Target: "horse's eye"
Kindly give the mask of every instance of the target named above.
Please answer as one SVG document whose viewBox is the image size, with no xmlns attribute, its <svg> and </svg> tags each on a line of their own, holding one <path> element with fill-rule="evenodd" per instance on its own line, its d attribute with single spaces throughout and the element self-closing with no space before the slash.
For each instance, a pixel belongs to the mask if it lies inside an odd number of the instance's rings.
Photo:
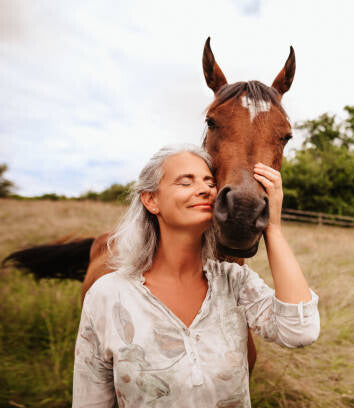
<svg viewBox="0 0 354 408">
<path fill-rule="evenodd" d="M 293 137 L 291 133 L 288 133 L 281 139 L 285 142 L 287 142 Z"/>
<path fill-rule="evenodd" d="M 216 127 L 216 125 L 215 121 L 211 118 L 206 118 L 206 121 L 208 128 L 212 129 Z"/>
</svg>

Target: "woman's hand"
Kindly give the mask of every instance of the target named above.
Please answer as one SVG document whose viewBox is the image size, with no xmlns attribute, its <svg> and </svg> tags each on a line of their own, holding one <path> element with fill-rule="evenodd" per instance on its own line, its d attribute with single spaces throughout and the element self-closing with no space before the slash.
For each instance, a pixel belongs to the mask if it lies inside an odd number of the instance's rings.
<svg viewBox="0 0 354 408">
<path fill-rule="evenodd" d="M 265 232 L 275 229 L 281 229 L 281 215 L 283 195 L 282 185 L 282 181 L 280 172 L 262 163 L 257 163 L 254 168 L 254 175 L 255 179 L 261 183 L 264 187 L 268 195 L 269 203 L 269 222 L 266 228 Z"/>
</svg>

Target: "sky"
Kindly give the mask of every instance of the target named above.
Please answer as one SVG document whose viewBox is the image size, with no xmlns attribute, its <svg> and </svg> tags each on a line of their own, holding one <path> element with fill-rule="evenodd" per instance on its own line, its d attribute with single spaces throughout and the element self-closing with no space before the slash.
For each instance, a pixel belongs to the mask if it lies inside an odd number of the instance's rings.
<svg viewBox="0 0 354 408">
<path fill-rule="evenodd" d="M 163 0 L 62 0 L 58 2 L 43 0 L 0 0 L 0 163 L 6 163 L 9 167 L 6 177 L 16 183 L 18 194 L 30 196 L 53 192 L 75 197 L 90 190 L 101 191 L 114 183 L 126 183 L 136 179 L 145 162 L 163 145 L 175 143 L 201 143 L 205 122 L 204 110 L 214 97 L 205 82 L 201 62 L 205 40 L 210 36 L 213 52 L 229 83 L 256 79 L 270 86 L 286 61 L 291 44 L 295 49 L 297 68 L 292 87 L 282 100 L 292 123 L 314 118 L 325 112 L 344 117 L 343 106 L 354 103 L 353 2 L 345 0 L 330 1 L 286 0 L 180 0 L 175 2 Z M 295 136 L 286 146 L 285 155 L 289 154 L 301 145 L 301 135 L 295 131 Z"/>
</svg>

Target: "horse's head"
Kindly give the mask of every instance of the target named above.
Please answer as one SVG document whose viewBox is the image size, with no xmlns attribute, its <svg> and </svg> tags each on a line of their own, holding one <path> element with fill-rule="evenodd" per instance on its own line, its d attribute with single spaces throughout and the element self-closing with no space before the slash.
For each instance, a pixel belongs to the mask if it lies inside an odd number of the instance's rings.
<svg viewBox="0 0 354 408">
<path fill-rule="evenodd" d="M 291 137 L 291 127 L 281 103 L 282 95 L 290 88 L 295 72 L 295 56 L 292 46 L 288 58 L 283 68 L 275 79 L 271 88 L 257 81 L 240 82 L 229 85 L 222 71 L 216 62 L 210 47 L 210 38 L 208 38 L 204 47 L 203 68 L 207 84 L 214 91 L 215 99 L 207 110 L 206 119 L 208 127 L 204 142 L 205 149 L 212 155 L 218 189 L 218 194 L 215 206 L 214 217 L 220 249 L 223 254 L 243 258 L 253 256 L 257 251 L 260 238 L 267 225 L 269 216 L 268 197 L 263 187 L 253 176 L 254 165 L 259 161 L 280 171 L 284 146 Z"/>
</svg>

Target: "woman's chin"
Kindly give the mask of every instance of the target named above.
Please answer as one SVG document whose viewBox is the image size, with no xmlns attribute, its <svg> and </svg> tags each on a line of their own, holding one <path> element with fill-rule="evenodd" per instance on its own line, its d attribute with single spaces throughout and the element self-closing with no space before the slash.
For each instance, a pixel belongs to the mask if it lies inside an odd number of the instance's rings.
<svg viewBox="0 0 354 408">
<path fill-rule="evenodd" d="M 213 216 L 211 212 L 205 212 L 201 211 L 197 214 L 182 214 L 177 218 L 172 219 L 172 217 L 164 220 L 166 224 L 173 228 L 178 229 L 198 230 L 203 232 L 209 228 L 212 224 Z"/>
<path fill-rule="evenodd" d="M 185 228 L 193 230 L 199 230 L 203 232 L 209 228 L 212 224 L 212 216 L 208 217 L 204 216 L 205 217 L 197 217 L 199 218 L 193 217 L 193 219 L 185 219 L 180 223 L 179 227 Z"/>
<path fill-rule="evenodd" d="M 200 227 L 203 231 L 203 232 L 209 228 L 212 224 L 212 215 L 211 213 L 209 217 L 207 214 L 204 214 L 204 217 L 199 217 L 201 218 L 197 221 L 196 219 L 194 222 L 191 222 L 191 225 L 193 225 L 196 227 Z"/>
</svg>

